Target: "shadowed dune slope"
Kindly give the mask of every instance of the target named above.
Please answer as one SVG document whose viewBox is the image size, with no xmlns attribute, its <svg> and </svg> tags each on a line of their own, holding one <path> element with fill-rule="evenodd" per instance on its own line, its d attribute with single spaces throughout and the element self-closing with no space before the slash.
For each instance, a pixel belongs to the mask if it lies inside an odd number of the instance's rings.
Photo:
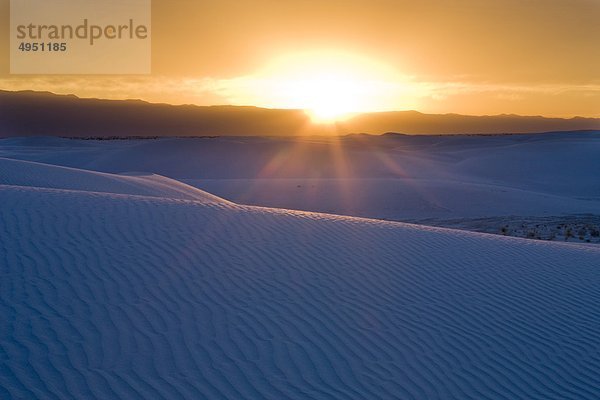
<svg viewBox="0 0 600 400">
<path fill-rule="evenodd" d="M 13 181 L 11 186 L 0 186 L 0 398 L 89 399 L 424 399 L 596 399 L 600 397 L 600 248 L 532 241 L 364 219 L 241 206 L 232 204 L 34 187 Z"/>
<path fill-rule="evenodd" d="M 171 177 L 237 203 L 393 220 L 412 220 L 525 216 L 549 216 L 598 214 L 600 204 L 600 131 L 519 135 L 477 136 L 411 136 L 390 134 L 381 136 L 354 135 L 334 138 L 298 138 L 292 139 L 260 137 L 93 141 L 52 138 L 16 138 L 0 140 L 0 157 L 24 160 L 109 173 L 140 171 Z"/>
</svg>

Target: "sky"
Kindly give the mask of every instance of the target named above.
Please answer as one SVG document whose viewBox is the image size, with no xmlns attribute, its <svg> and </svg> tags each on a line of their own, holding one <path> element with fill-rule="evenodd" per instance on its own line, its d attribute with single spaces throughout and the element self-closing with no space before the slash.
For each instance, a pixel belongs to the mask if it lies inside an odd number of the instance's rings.
<svg viewBox="0 0 600 400">
<path fill-rule="evenodd" d="M 429 113 L 456 113 L 474 115 L 514 114 L 568 117 L 577 116 L 600 117 L 600 0 L 368 0 L 200 0 L 152 0 L 152 73 L 148 75 L 18 75 L 9 73 L 9 0 L 0 0 L 0 53 L 0 90 L 45 90 L 65 94 L 113 99 L 136 98 L 154 102 L 207 105 L 222 104 L 247 105 L 275 108 L 305 108 L 323 120 L 350 112 L 402 110 L 412 109 Z"/>
</svg>

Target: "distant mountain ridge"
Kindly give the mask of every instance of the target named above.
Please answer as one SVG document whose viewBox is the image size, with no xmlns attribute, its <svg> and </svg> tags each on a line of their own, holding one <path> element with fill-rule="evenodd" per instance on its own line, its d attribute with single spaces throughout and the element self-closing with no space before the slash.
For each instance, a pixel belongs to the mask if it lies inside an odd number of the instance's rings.
<svg viewBox="0 0 600 400">
<path fill-rule="evenodd" d="M 470 116 L 455 114 L 425 114 L 415 111 L 380 112 L 359 114 L 347 120 L 331 126 L 314 125 L 303 110 L 271 109 L 248 106 L 213 106 L 175 105 L 151 103 L 140 100 L 111 100 L 80 98 L 73 95 L 59 95 L 48 92 L 20 91 L 16 92 L 0 90 L 0 137 L 19 136 L 63 136 L 67 137 L 114 136 L 251 136 L 255 135 L 276 136 L 365 133 L 378 134 L 389 132 L 416 134 L 528 133 L 553 131 L 600 130 L 600 119 L 577 117 L 569 119 L 511 115 L 479 116 Z"/>
</svg>

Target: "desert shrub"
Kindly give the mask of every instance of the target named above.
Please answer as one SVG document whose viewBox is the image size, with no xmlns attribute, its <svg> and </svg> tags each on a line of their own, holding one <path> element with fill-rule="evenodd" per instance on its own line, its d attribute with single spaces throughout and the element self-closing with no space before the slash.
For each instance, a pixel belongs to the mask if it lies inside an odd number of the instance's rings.
<svg viewBox="0 0 600 400">
<path fill-rule="evenodd" d="M 567 240 L 572 237 L 574 237 L 573 233 L 571 228 L 567 228 L 565 232 L 565 240 Z"/>
</svg>

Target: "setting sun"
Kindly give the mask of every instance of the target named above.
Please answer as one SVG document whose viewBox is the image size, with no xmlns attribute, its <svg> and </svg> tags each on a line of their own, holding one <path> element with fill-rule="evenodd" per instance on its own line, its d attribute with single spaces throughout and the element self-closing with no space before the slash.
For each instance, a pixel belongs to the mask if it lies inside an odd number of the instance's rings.
<svg viewBox="0 0 600 400">
<path fill-rule="evenodd" d="M 287 96 L 289 96 L 288 104 L 297 106 L 299 108 L 305 109 L 313 121 L 319 123 L 328 123 L 343 119 L 349 116 L 352 112 L 357 112 L 366 108 L 367 104 L 364 104 L 364 95 L 368 88 L 368 83 L 332 75 L 323 74 L 296 80 L 291 80 L 288 86 Z"/>
<path fill-rule="evenodd" d="M 400 104 L 397 98 L 398 92 L 406 78 L 385 64 L 354 54 L 329 51 L 297 52 L 276 58 L 255 74 L 238 80 L 229 86 L 234 93 L 230 93 L 236 103 L 256 104 L 267 107 L 298 109 L 304 109 L 315 123 L 331 123 L 345 119 L 356 113 L 403 108 L 404 104 Z"/>
</svg>

